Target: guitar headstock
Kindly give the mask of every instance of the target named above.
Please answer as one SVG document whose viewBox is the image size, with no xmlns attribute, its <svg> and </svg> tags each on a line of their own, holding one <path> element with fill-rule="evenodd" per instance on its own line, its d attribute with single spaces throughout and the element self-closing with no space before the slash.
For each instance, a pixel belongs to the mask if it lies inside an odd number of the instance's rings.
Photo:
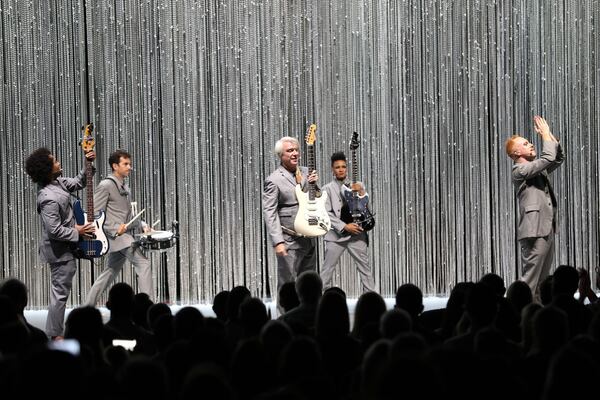
<svg viewBox="0 0 600 400">
<path fill-rule="evenodd" d="M 359 146 L 358 136 L 359 136 L 357 132 L 353 132 L 350 144 L 350 149 L 352 150 L 356 150 Z"/>
<path fill-rule="evenodd" d="M 314 144 L 316 140 L 316 124 L 311 124 L 309 127 L 305 140 L 308 146 L 314 145 Z"/>
<path fill-rule="evenodd" d="M 82 129 L 84 131 L 83 136 L 80 142 L 80 144 L 85 153 L 92 151 L 95 145 L 95 139 L 93 136 L 93 123 L 90 123 L 85 125 Z"/>
</svg>

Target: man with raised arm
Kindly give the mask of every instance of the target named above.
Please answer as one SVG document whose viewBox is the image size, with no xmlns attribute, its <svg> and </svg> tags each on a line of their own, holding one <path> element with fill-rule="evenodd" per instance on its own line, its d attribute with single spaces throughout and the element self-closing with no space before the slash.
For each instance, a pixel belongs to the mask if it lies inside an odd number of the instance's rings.
<svg viewBox="0 0 600 400">
<path fill-rule="evenodd" d="M 564 159 L 563 151 L 559 142 L 553 135 L 545 119 L 539 116 L 534 116 L 535 131 L 541 136 L 543 146 L 542 153 L 537 159 L 534 145 L 522 136 L 514 135 L 506 141 L 506 153 L 514 162 L 512 169 L 512 180 L 516 193 L 519 211 L 519 221 L 517 231 L 517 238 L 521 247 L 522 272 L 521 279 L 529 285 L 535 301 L 541 303 L 539 285 L 549 275 L 554 253 L 554 237 L 557 221 L 557 201 L 549 180 L 549 174 L 561 165 Z"/>
</svg>

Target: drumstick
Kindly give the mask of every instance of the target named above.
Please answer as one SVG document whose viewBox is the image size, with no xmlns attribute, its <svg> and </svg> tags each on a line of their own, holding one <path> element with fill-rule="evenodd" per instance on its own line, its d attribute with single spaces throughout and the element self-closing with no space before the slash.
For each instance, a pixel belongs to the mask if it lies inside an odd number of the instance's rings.
<svg viewBox="0 0 600 400">
<path fill-rule="evenodd" d="M 142 209 L 139 213 L 134 216 L 129 222 L 125 224 L 125 229 L 127 229 L 131 223 L 135 221 L 135 220 L 141 216 L 141 214 L 145 212 L 145 209 Z M 118 234 L 115 236 L 119 236 Z"/>
<path fill-rule="evenodd" d="M 158 220 L 154 222 L 151 226 L 153 229 L 155 225 L 156 226 L 160 221 L 160 219 L 158 219 Z"/>
</svg>

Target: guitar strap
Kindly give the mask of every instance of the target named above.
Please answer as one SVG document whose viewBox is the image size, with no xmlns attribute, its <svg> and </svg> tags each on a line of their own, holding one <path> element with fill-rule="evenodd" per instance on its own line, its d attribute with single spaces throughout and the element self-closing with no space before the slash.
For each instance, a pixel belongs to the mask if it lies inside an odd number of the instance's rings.
<svg viewBox="0 0 600 400">
<path fill-rule="evenodd" d="M 124 184 L 121 186 L 119 186 L 119 184 L 116 179 L 112 176 L 109 176 L 104 179 L 111 180 L 116 187 L 119 192 L 122 196 L 127 196 L 131 193 L 130 192 L 129 190 L 125 188 L 125 184 Z"/>
<path fill-rule="evenodd" d="M 292 236 L 299 237 L 304 237 L 304 235 L 300 234 L 293 230 L 283 226 L 281 226 L 282 231 Z"/>
</svg>

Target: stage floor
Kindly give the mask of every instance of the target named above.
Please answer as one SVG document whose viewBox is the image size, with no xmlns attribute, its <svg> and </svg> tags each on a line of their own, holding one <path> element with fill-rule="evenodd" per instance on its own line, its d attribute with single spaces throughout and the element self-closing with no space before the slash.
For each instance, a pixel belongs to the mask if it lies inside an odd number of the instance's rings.
<svg viewBox="0 0 600 400">
<path fill-rule="evenodd" d="M 25 317 L 29 323 L 43 330 L 45 326 L 47 310 L 25 310 Z M 446 297 L 427 297 L 423 299 L 424 311 L 435 309 L 445 308 L 448 298 Z M 198 309 L 206 317 L 215 317 L 211 304 L 193 304 L 192 306 Z M 273 318 L 277 318 L 279 316 L 275 302 L 270 301 L 265 303 Z M 351 322 L 353 320 L 354 310 L 358 299 L 347 299 Z M 104 307 L 99 308 L 105 322 L 109 320 L 110 311 Z M 387 298 L 385 301 L 388 309 L 394 308 L 395 298 Z M 171 309 L 174 315 L 180 309 L 188 305 L 171 305 Z M 65 318 L 71 310 L 67 309 Z"/>
</svg>

